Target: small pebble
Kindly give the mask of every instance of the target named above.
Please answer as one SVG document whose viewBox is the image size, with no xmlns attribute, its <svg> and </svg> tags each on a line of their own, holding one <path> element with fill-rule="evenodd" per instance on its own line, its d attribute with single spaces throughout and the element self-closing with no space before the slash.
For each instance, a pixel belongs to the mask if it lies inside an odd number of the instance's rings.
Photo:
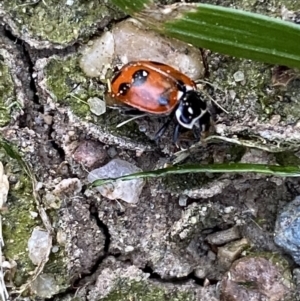
<svg viewBox="0 0 300 301">
<path fill-rule="evenodd" d="M 118 154 L 116 148 L 114 147 L 109 147 L 107 151 L 108 156 L 111 158 L 113 158 Z"/>
<path fill-rule="evenodd" d="M 39 275 L 32 281 L 31 286 L 31 290 L 39 297 L 44 299 L 46 298 L 47 299 L 52 297 L 60 291 L 60 287 L 56 281 L 53 275 L 44 273 L 43 273 Z"/>
<path fill-rule="evenodd" d="M 29 211 L 30 214 L 32 218 L 37 218 L 38 217 L 38 213 L 33 211 Z"/>
<path fill-rule="evenodd" d="M 51 246 L 52 241 L 49 233 L 45 231 L 35 228 L 32 233 L 31 236 L 28 241 L 28 245 L 29 257 L 33 263 L 33 264 L 38 265 L 43 261 L 41 260 L 45 260 L 49 253 Z"/>
<path fill-rule="evenodd" d="M 223 246 L 218 248 L 218 260 L 221 265 L 225 268 L 229 268 L 234 260 L 236 260 L 240 256 L 242 252 L 245 248 L 249 247 L 249 241 L 245 238 L 242 239 L 237 241 L 234 241 Z"/>
<path fill-rule="evenodd" d="M 80 66 L 87 75 L 91 77 L 99 77 L 104 80 L 112 66 L 114 58 L 119 60 L 123 65 L 131 61 L 142 60 L 149 60 L 161 62 L 170 65 L 174 67 L 195 80 L 203 77 L 205 70 L 200 50 L 197 48 L 181 41 L 163 36 L 155 31 L 150 30 L 134 19 L 128 19 L 113 26 L 112 30 L 104 33 L 101 37 L 94 39 L 91 46 L 87 46 L 82 50 L 83 54 L 80 62 Z"/>
<path fill-rule="evenodd" d="M 111 64 L 114 54 L 115 46 L 114 35 L 110 32 L 106 32 L 99 38 L 94 40 L 91 47 L 86 47 L 83 51 L 83 55 L 80 61 L 80 66 L 86 74 L 91 77 L 104 77 L 107 69 L 107 65 Z"/>
<path fill-rule="evenodd" d="M 57 243 L 61 246 L 64 246 L 66 243 L 67 236 L 65 232 L 60 229 L 59 229 L 56 236 Z"/>
<path fill-rule="evenodd" d="M 245 257 L 233 263 L 228 272 L 223 277 L 220 287 L 220 300 L 249 301 L 255 301 L 259 300 L 274 301 L 291 300 L 283 298 L 290 292 L 290 287 L 286 286 L 285 280 L 288 280 L 284 275 L 284 271 L 278 266 L 272 263 L 271 261 L 261 257 Z"/>
<path fill-rule="evenodd" d="M 222 245 L 230 242 L 234 240 L 236 240 L 240 238 L 240 233 L 238 227 L 233 227 L 226 230 L 220 231 L 219 231 L 209 235 L 207 235 L 206 239 L 210 244 L 217 245 Z"/>
<path fill-rule="evenodd" d="M 125 252 L 128 253 L 133 251 L 134 249 L 134 247 L 132 246 L 129 246 L 125 247 Z"/>
<path fill-rule="evenodd" d="M 89 140 L 83 140 L 85 141 L 81 141 L 79 145 L 76 149 L 73 154 L 73 157 L 75 161 L 82 164 L 88 168 L 95 168 L 100 166 L 104 163 L 107 158 L 107 151 L 104 149 L 102 144 L 98 142 Z"/>
<path fill-rule="evenodd" d="M 56 186 L 53 192 L 53 194 L 58 196 L 63 195 L 75 195 L 81 191 L 82 190 L 82 186 L 81 181 L 77 178 L 67 178 L 69 179 L 64 179 L 57 185 Z"/>
<path fill-rule="evenodd" d="M 243 72 L 242 71 L 239 71 L 235 72 L 233 76 L 236 83 L 237 82 L 241 82 L 245 80 L 245 77 Z"/>
<path fill-rule="evenodd" d="M 53 246 L 51 250 L 52 253 L 57 253 L 59 251 L 59 247 L 57 246 Z"/>
<path fill-rule="evenodd" d="M 183 207 L 187 205 L 187 203 L 188 197 L 185 195 L 180 195 L 179 200 L 179 206 L 182 206 Z"/>
<path fill-rule="evenodd" d="M 300 247 L 299 249 L 300 243 L 300 196 L 297 196 L 294 200 L 284 207 L 283 211 L 279 214 L 276 221 L 275 232 L 275 236 L 274 240 L 276 244 L 284 249 L 286 253 L 290 254 L 298 265 L 300 265 Z"/>
<path fill-rule="evenodd" d="M 91 98 L 90 97 L 87 101 L 90 107 L 90 111 L 94 114 L 98 116 L 99 116 L 105 113 L 106 111 L 106 104 L 102 99 L 95 97 Z"/>
<path fill-rule="evenodd" d="M 131 203 L 136 203 L 139 201 L 139 197 L 146 182 L 142 179 L 135 179 L 126 181 L 119 180 L 95 188 L 105 197 L 113 200 L 120 199 L 126 202 Z M 100 168 L 94 170 L 89 173 L 88 177 L 88 181 L 91 183 L 98 179 L 111 178 L 119 177 L 125 175 L 133 173 L 141 172 L 142 170 L 134 165 L 126 161 L 119 159 L 113 159 L 107 164 Z"/>
</svg>

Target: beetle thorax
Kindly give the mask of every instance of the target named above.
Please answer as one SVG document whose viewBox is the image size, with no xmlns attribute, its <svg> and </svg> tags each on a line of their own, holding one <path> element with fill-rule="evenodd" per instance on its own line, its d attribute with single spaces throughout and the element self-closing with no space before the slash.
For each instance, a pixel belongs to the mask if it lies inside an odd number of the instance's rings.
<svg viewBox="0 0 300 301">
<path fill-rule="evenodd" d="M 197 121 L 201 118 L 206 111 L 206 103 L 204 100 L 203 95 L 199 92 L 195 90 L 190 90 L 183 94 L 178 107 L 176 110 L 175 115 L 178 122 L 181 126 L 188 129 L 192 129 Z"/>
</svg>

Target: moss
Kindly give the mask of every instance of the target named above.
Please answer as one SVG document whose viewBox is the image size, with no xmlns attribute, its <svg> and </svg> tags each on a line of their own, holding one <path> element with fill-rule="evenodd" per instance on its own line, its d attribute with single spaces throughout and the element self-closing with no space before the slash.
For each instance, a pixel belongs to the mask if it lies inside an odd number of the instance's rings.
<svg viewBox="0 0 300 301">
<path fill-rule="evenodd" d="M 230 112 L 230 116 L 234 118 L 243 118 L 244 115 L 257 116 L 262 121 L 269 120 L 272 115 L 281 115 L 281 120 L 289 123 L 298 121 L 300 113 L 300 95 L 299 80 L 295 79 L 287 86 L 275 87 L 272 86 L 272 67 L 266 64 L 228 57 L 217 58 L 219 61 L 216 65 L 216 58 L 219 55 L 214 55 L 210 58 L 211 70 L 212 70 L 210 80 L 214 85 L 219 87 L 223 91 L 229 91 L 233 90 L 236 94 L 235 99 L 221 104 Z M 242 82 L 235 82 L 234 75 L 236 71 L 241 71 L 244 75 L 245 80 Z M 220 95 L 221 99 L 224 96 Z"/>
<path fill-rule="evenodd" d="M 19 32 L 26 32 L 31 36 L 37 39 L 43 40 L 62 45 L 67 45 L 76 41 L 79 37 L 84 38 L 89 36 L 94 33 L 99 25 L 105 26 L 110 19 L 120 17 L 120 12 L 113 8 L 105 1 L 86 0 L 68 1 L 51 0 L 35 1 L 11 0 L 3 0 L 2 5 L 12 17 L 19 28 Z"/>
<path fill-rule="evenodd" d="M 192 173 L 188 174 L 169 175 L 163 178 L 162 179 L 163 184 L 167 191 L 174 193 L 181 193 L 185 190 L 195 189 L 199 189 L 205 185 L 206 184 L 212 181 L 212 178 L 202 173 L 196 174 L 198 173 Z M 216 178 L 220 175 L 214 175 Z"/>
<path fill-rule="evenodd" d="M 87 90 L 88 80 L 84 75 L 80 68 L 78 64 L 78 56 L 71 56 L 65 59 L 61 59 L 53 57 L 49 62 L 45 69 L 47 85 L 50 90 L 50 92 L 55 100 L 60 103 L 68 103 L 75 108 L 79 108 L 78 113 L 76 110 L 74 111 L 80 115 L 88 115 L 89 109 L 86 103 L 86 99 L 89 95 Z M 80 86 L 80 89 L 77 89 L 76 92 L 72 93 L 73 88 Z"/>
<path fill-rule="evenodd" d="M 234 144 L 230 145 L 230 146 L 228 150 L 228 154 L 231 156 L 227 156 L 229 157 L 224 159 L 228 159 L 230 160 L 225 160 L 224 164 L 225 163 L 234 162 L 239 162 L 245 153 L 247 149 L 245 149 L 247 148 L 239 145 L 235 145 Z"/>
<path fill-rule="evenodd" d="M 7 202 L 7 210 L 2 213 L 3 235 L 5 245 L 3 253 L 7 260 L 15 260 L 17 263 L 16 273 L 13 280 L 15 286 L 19 287 L 24 284 L 32 276 L 31 272 L 36 268 L 32 263 L 28 255 L 28 251 L 27 247 L 28 241 L 34 228 L 38 226 L 43 227 L 42 221 L 38 218 L 33 218 L 29 212 L 37 212 L 36 203 L 32 191 L 32 181 L 22 168 L 22 163 L 17 160 L 10 159 L 0 148 L 0 158 L 5 167 L 5 173 L 14 179 L 14 184 L 11 183 Z M 60 249 L 58 253 L 51 253 L 49 260 L 46 264 L 44 271 L 57 275 L 56 280 L 57 284 L 63 289 L 69 285 L 67 275 L 64 249 Z M 53 216 L 52 220 L 57 219 L 56 211 L 52 211 Z"/>
<path fill-rule="evenodd" d="M 64 105 L 69 105 L 73 112 L 79 117 L 87 121 L 91 121 L 93 118 L 86 100 L 91 97 L 98 97 L 103 98 L 103 89 L 97 85 L 97 83 L 90 80 L 85 76 L 80 67 L 78 61 L 79 56 L 75 55 L 76 56 L 70 56 L 65 59 L 54 57 L 51 59 L 45 69 L 47 86 L 54 100 Z"/>
<path fill-rule="evenodd" d="M 169 300 L 184 301 L 195 300 L 193 293 L 189 292 L 178 291 L 178 290 L 171 292 L 167 291 L 145 282 L 130 282 L 132 283 L 120 281 L 118 285 L 114 290 L 114 291 L 104 298 L 98 300 L 105 301 L 132 300 L 155 301 L 165 301 Z"/>
<path fill-rule="evenodd" d="M 277 163 L 283 166 L 300 166 L 300 161 L 299 157 L 298 157 L 292 152 L 282 152 L 280 153 L 275 153 L 274 155 L 276 159 Z"/>
<path fill-rule="evenodd" d="M 17 181 L 15 185 L 11 185 L 8 197 L 7 204 L 8 209 L 3 215 L 3 236 L 5 243 L 4 252 L 3 250 L 4 256 L 8 259 L 15 260 L 18 266 L 14 282 L 17 287 L 25 283 L 29 276 L 29 272 L 35 269 L 28 255 L 27 244 L 33 228 L 41 224 L 41 222 L 37 219 L 33 219 L 30 213 L 31 211 L 36 212 L 35 201 L 33 198 L 31 183 L 30 179 L 27 177 L 19 166 L 17 162 L 10 161 L 5 167 L 8 174 L 13 174 L 17 177 Z"/>
<path fill-rule="evenodd" d="M 263 111 L 269 102 L 270 96 L 267 92 L 266 88 L 270 82 L 271 78 L 271 71 L 269 67 L 264 64 L 256 62 L 251 62 L 246 60 L 227 57 L 218 58 L 219 61 L 217 65 L 215 62 L 217 55 L 214 55 L 210 60 L 211 68 L 212 70 L 210 80 L 213 84 L 219 87 L 223 91 L 228 91 L 233 90 L 236 94 L 234 101 L 229 101 L 224 105 L 227 110 L 236 118 L 243 114 L 248 113 L 254 115 L 258 115 L 262 116 L 267 114 Z M 237 71 L 241 71 L 244 75 L 245 80 L 242 82 L 235 82 L 234 75 Z"/>
<path fill-rule="evenodd" d="M 1 56 L 0 58 L 0 127 L 7 125 L 10 121 L 10 114 L 9 110 L 8 105 L 16 101 L 14 91 L 14 84 L 12 80 L 11 76 L 9 73 L 9 69 L 1 59 Z"/>
</svg>

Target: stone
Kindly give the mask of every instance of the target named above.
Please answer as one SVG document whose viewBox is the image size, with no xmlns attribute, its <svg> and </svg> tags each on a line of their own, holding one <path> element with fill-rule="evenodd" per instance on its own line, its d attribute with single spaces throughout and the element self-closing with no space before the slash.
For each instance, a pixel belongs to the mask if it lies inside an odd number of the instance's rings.
<svg viewBox="0 0 300 301">
<path fill-rule="evenodd" d="M 120 180 L 97 187 L 97 190 L 105 197 L 112 200 L 120 199 L 126 202 L 131 203 L 137 203 L 145 183 L 144 179 L 133 179 L 124 181 Z M 126 161 L 119 159 L 113 159 L 107 164 L 100 168 L 94 170 L 89 173 L 88 177 L 88 181 L 91 183 L 98 179 L 110 178 L 114 178 L 133 173 L 141 172 L 142 170 L 134 165 Z"/>
<path fill-rule="evenodd" d="M 300 247 L 299 249 L 300 243 L 300 196 L 297 196 L 292 202 L 285 206 L 282 212 L 278 216 L 276 222 L 275 231 L 275 235 L 274 240 L 277 245 L 284 249 L 284 251 L 292 256 L 295 262 L 299 265 L 300 263 Z"/>
<path fill-rule="evenodd" d="M 49 233 L 43 230 L 36 228 L 32 232 L 31 236 L 28 241 L 28 245 L 29 257 L 33 263 L 33 264 L 38 265 L 44 260 L 46 259 L 50 252 L 51 248 L 52 241 L 51 236 Z"/>
</svg>

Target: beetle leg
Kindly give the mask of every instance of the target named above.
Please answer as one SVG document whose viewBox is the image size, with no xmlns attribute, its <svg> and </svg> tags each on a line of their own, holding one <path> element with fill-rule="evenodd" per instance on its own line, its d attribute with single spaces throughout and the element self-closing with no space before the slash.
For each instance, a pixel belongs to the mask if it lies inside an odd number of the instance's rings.
<svg viewBox="0 0 300 301">
<path fill-rule="evenodd" d="M 175 113 L 175 109 L 174 109 L 167 118 L 167 120 L 163 125 L 157 132 L 155 135 L 154 140 L 158 140 L 162 137 L 172 121 L 173 121 Z"/>
<path fill-rule="evenodd" d="M 158 140 L 162 137 L 169 126 L 173 118 L 174 117 L 170 115 L 167 120 L 163 125 L 157 132 L 155 135 L 154 140 Z"/>
<path fill-rule="evenodd" d="M 198 122 L 199 126 L 194 126 L 192 130 L 193 132 L 194 138 L 195 136 L 196 141 L 199 141 L 201 137 L 201 132 L 202 128 L 201 130 L 201 124 L 199 119 Z"/>
<path fill-rule="evenodd" d="M 137 109 L 126 109 L 121 111 L 122 115 L 136 116 L 140 115 L 144 115 L 145 113 Z"/>
<path fill-rule="evenodd" d="M 173 140 L 174 144 L 177 144 L 177 141 L 179 137 L 181 127 L 179 123 L 177 123 L 174 130 L 173 136 Z"/>
</svg>

